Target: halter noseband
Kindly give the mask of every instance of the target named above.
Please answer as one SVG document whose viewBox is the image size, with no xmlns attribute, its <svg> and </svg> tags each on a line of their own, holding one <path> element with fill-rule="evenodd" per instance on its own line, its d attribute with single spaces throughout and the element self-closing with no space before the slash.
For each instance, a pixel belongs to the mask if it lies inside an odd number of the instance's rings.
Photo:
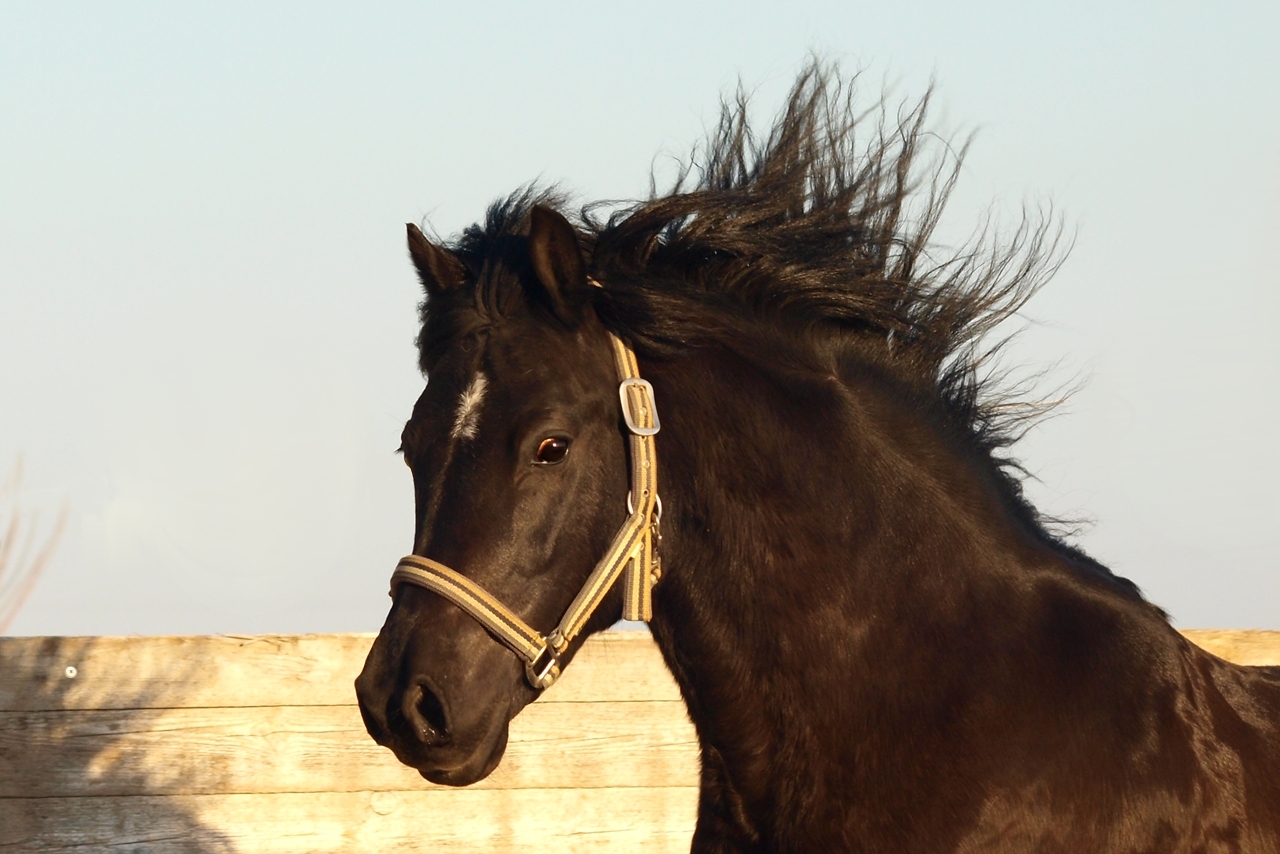
<svg viewBox="0 0 1280 854">
<path fill-rule="evenodd" d="M 623 619 L 649 621 L 652 615 L 651 588 L 662 575 L 657 551 L 661 506 L 657 492 L 655 437 L 660 428 L 652 385 L 640 378 L 635 354 L 627 344 L 610 333 L 614 359 L 620 381 L 619 395 L 625 422 L 630 433 L 631 492 L 628 498 L 629 516 L 554 630 L 544 637 L 484 589 L 451 568 L 422 556 L 410 555 L 401 559 L 391 577 L 391 597 L 404 582 L 428 589 L 455 603 L 524 661 L 527 680 L 537 689 L 547 689 L 561 673 L 559 657 L 583 628 L 618 578 L 625 574 Z"/>
</svg>

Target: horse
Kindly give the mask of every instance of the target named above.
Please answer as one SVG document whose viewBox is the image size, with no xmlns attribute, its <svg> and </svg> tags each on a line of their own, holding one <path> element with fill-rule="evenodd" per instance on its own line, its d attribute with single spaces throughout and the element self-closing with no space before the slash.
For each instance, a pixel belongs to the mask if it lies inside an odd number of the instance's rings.
<svg viewBox="0 0 1280 854">
<path fill-rule="evenodd" d="M 754 131 L 745 97 L 732 101 L 668 193 L 603 212 L 591 205 L 572 215 L 558 192 L 529 186 L 490 207 L 484 220 L 446 243 L 408 225 L 408 251 L 424 288 L 418 362 L 428 382 L 401 436 L 417 502 L 414 547 L 393 574 L 393 604 L 355 685 L 369 735 L 432 783 L 462 787 L 486 777 L 503 758 L 510 721 L 568 666 L 585 638 L 626 617 L 645 620 L 681 691 L 700 746 L 700 784 L 693 852 L 1280 852 L 1280 668 L 1234 666 L 1188 643 L 1135 585 L 1089 557 L 1025 498 L 1011 446 L 1032 413 L 993 368 L 993 333 L 1052 275 L 1061 228 L 1028 217 L 1014 235 L 937 260 L 931 239 L 960 160 L 928 156 L 927 99 L 871 122 L 838 72 L 814 63 L 802 73 L 768 132 Z"/>
</svg>

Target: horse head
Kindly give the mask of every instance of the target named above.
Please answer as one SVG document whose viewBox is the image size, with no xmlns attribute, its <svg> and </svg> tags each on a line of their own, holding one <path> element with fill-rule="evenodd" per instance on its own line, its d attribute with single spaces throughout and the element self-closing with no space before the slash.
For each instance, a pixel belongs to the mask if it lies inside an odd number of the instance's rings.
<svg viewBox="0 0 1280 854">
<path fill-rule="evenodd" d="M 434 245 L 410 224 L 408 249 L 426 290 L 421 364 L 429 380 L 403 432 L 401 450 L 414 478 L 416 505 L 414 555 L 488 594 L 530 627 L 554 627 L 610 546 L 610 537 L 624 519 L 628 492 L 627 455 L 610 336 L 595 316 L 583 257 L 574 228 L 554 210 L 536 205 L 524 215 L 525 225 L 483 256 Z M 431 782 L 463 786 L 489 775 L 505 753 L 509 721 L 541 692 L 524 661 L 454 601 L 417 583 L 394 586 L 393 604 L 356 683 L 360 708 L 370 735 Z M 554 652 L 556 668 L 566 665 L 586 635 L 619 619 L 622 595 L 609 590 L 574 641 Z"/>
</svg>

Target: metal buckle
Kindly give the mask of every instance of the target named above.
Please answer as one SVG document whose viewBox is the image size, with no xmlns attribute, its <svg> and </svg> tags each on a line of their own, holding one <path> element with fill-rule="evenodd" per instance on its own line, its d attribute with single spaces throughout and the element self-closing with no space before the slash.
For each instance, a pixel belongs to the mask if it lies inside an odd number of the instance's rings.
<svg viewBox="0 0 1280 854">
<path fill-rule="evenodd" d="M 542 690 L 549 688 L 556 680 L 560 674 L 558 662 L 550 646 L 544 646 L 543 650 L 533 662 L 527 663 L 525 667 L 527 679 L 533 687 Z"/>
<path fill-rule="evenodd" d="M 654 524 L 660 523 L 662 515 L 662 501 L 660 495 L 655 495 L 656 508 L 654 514 Z M 629 491 L 627 497 L 627 511 L 629 516 L 633 515 L 636 513 L 633 501 L 633 492 Z"/>
<path fill-rule="evenodd" d="M 660 423 L 656 409 L 653 387 L 648 381 L 640 378 L 629 378 L 622 381 L 619 386 L 619 392 L 624 418 L 629 430 L 635 435 L 644 436 L 652 436 L 658 433 L 660 429 Z M 649 413 L 653 423 L 653 427 L 644 427 L 637 423 L 627 393 L 628 387 L 635 387 L 644 390 L 644 405 L 648 407 Z"/>
</svg>

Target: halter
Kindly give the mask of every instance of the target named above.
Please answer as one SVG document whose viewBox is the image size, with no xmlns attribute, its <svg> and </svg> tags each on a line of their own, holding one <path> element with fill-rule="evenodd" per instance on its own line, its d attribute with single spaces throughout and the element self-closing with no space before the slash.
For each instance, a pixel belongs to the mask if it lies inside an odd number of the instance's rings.
<svg viewBox="0 0 1280 854">
<path fill-rule="evenodd" d="M 629 431 L 631 492 L 628 497 L 629 516 L 554 630 L 544 637 L 484 589 L 448 566 L 415 554 L 401 558 L 391 578 L 391 597 L 404 582 L 428 589 L 455 603 L 524 661 L 526 677 L 533 687 L 545 691 L 561 673 L 560 659 L 619 577 L 624 575 L 623 619 L 648 622 L 652 616 L 651 589 L 662 574 L 657 550 L 661 505 L 657 492 L 655 436 L 660 428 L 652 385 L 640 377 L 635 354 L 627 344 L 610 333 L 613 354 L 620 382 L 619 395 L 624 420 Z"/>
</svg>

